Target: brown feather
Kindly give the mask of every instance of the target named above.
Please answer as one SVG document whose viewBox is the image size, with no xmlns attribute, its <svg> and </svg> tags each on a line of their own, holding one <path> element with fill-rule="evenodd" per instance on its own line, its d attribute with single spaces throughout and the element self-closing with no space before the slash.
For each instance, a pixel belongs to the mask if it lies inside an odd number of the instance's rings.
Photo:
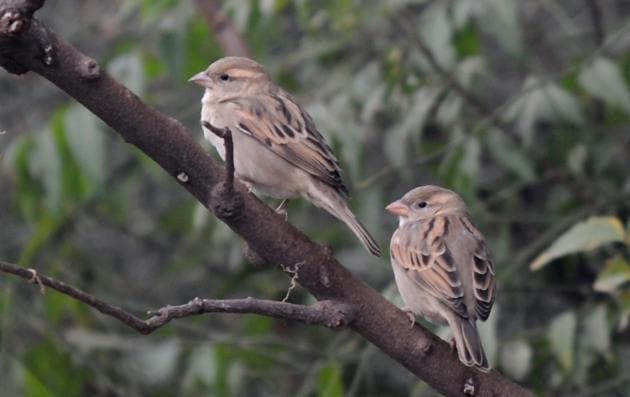
<svg viewBox="0 0 630 397">
<path fill-rule="evenodd" d="M 393 259 L 405 269 L 410 277 L 417 282 L 419 286 L 444 303 L 459 315 L 465 318 L 469 317 L 464 300 L 464 292 L 460 278 L 449 251 L 445 244 L 443 239 L 439 237 L 431 239 L 431 235 L 436 236 L 440 235 L 430 233 L 433 228 L 444 228 L 444 217 L 436 217 L 428 222 L 416 222 L 399 227 L 394 234 L 391 253 Z M 426 238 L 419 238 L 426 235 Z"/>
<path fill-rule="evenodd" d="M 281 157 L 330 186 L 347 198 L 348 190 L 342 180 L 338 161 L 323 137 L 315 128 L 310 117 L 289 95 L 280 89 L 271 104 L 277 106 L 281 112 L 266 108 L 270 104 L 253 95 L 246 97 L 232 97 L 224 100 L 238 105 L 239 128 L 245 133 L 266 144 L 268 148 Z"/>
</svg>

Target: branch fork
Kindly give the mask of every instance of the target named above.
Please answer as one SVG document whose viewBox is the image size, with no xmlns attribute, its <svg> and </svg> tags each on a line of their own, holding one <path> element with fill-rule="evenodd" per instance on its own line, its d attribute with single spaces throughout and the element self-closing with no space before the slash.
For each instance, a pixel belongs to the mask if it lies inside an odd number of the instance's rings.
<svg viewBox="0 0 630 397">
<path fill-rule="evenodd" d="M 86 292 L 57 280 L 40 274 L 34 269 L 27 269 L 17 265 L 0 261 L 0 272 L 13 274 L 39 286 L 41 291 L 46 286 L 61 293 L 76 299 L 94 308 L 106 315 L 113 317 L 142 334 L 149 334 L 167 324 L 174 319 L 209 313 L 241 313 L 256 314 L 308 324 L 320 325 L 333 329 L 346 328 L 354 319 L 355 311 L 351 305 L 342 302 L 329 300 L 316 302 L 312 305 L 307 306 L 278 301 L 252 298 L 219 300 L 196 298 L 185 304 L 179 305 L 167 305 L 161 308 L 147 312 L 149 319 L 142 319 L 127 311 L 100 299 Z"/>
<path fill-rule="evenodd" d="M 211 200 L 211 205 L 218 217 L 222 219 L 232 219 L 238 215 L 243 205 L 242 199 L 237 192 L 234 186 L 235 175 L 234 158 L 234 148 L 231 130 L 227 127 L 222 128 L 216 127 L 207 121 L 202 120 L 201 125 L 214 134 L 223 139 L 225 148 L 225 177 L 223 183 L 217 184 L 212 191 L 212 196 L 217 199 Z"/>
</svg>

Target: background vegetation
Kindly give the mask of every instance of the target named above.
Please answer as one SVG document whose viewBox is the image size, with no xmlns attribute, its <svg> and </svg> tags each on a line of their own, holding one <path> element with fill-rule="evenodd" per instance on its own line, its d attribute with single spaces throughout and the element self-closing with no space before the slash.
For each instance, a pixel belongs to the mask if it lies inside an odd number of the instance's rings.
<svg viewBox="0 0 630 397">
<path fill-rule="evenodd" d="M 222 3 L 222 9 L 245 39 L 254 58 L 263 63 L 281 85 L 299 97 L 337 153 L 353 193 L 352 207 L 385 248 L 396 222 L 382 207 L 415 186 L 432 182 L 461 192 L 494 253 L 499 287 L 494 313 L 481 331 L 494 367 L 541 395 L 621 396 L 630 393 L 630 224 L 630 55 L 630 4 L 622 0 L 547 0 L 341 1 L 235 0 Z M 184 303 L 196 296 L 214 298 L 251 296 L 282 300 L 290 281 L 275 270 L 254 268 L 243 260 L 243 243 L 142 154 L 118 139 L 96 118 L 36 75 L 15 76 L 0 72 L 0 258 L 27 266 L 75 285 L 109 301 L 139 313 L 168 304 Z M 37 288 L 5 274 L 0 277 L 0 396 L 199 396 L 432 396 L 432 390 L 353 333 L 310 327 L 256 316 L 212 315 L 177 321 L 148 337 L 140 337 L 120 324 L 55 292 L 40 295 Z M 149 103 L 198 131 L 201 90 L 185 81 L 223 53 L 194 1 L 157 0 L 77 1 L 49 0 L 38 16 Z M 289 204 L 289 219 L 315 240 L 332 246 L 344 265 L 399 304 L 387 257 L 371 258 L 342 224 L 299 199 Z M 291 293 L 292 302 L 308 302 L 311 298 L 298 288 Z"/>
</svg>

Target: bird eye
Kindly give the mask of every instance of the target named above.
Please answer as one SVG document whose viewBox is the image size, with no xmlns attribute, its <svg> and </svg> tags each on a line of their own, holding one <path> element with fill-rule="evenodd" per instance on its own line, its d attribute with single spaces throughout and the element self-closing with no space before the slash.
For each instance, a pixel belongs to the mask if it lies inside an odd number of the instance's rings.
<svg viewBox="0 0 630 397">
<path fill-rule="evenodd" d="M 423 201 L 421 201 L 416 204 L 417 207 L 422 209 L 423 208 L 427 207 L 427 202 Z"/>
<path fill-rule="evenodd" d="M 221 76 L 220 74 L 220 79 L 224 81 L 228 81 L 230 78 L 231 77 L 227 74 L 222 74 Z"/>
</svg>

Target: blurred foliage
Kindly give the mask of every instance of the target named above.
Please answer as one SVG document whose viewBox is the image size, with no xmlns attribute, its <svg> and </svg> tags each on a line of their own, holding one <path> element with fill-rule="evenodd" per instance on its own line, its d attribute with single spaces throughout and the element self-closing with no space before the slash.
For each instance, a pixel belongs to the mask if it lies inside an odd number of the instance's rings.
<svg viewBox="0 0 630 397">
<path fill-rule="evenodd" d="M 498 278 L 497 302 L 491 319 L 480 327 L 493 366 L 543 396 L 616 396 L 630 394 L 630 132 L 630 5 L 625 0 L 543 1 L 492 0 L 378 1 L 230 0 L 222 8 L 275 79 L 299 98 L 334 147 L 353 192 L 352 207 L 384 247 L 396 223 L 382 208 L 417 184 L 436 183 L 461 192 L 494 253 Z M 283 298 L 290 282 L 281 272 L 253 268 L 243 260 L 243 244 L 144 155 L 123 142 L 89 112 L 31 75 L 21 78 L 0 73 L 0 258 L 38 269 L 139 314 L 163 305 L 183 303 L 197 296 Z M 254 316 L 214 315 L 175 321 L 152 336 L 141 337 L 112 320 L 52 291 L 42 296 L 35 287 L 7 275 L 0 275 L 0 396 L 169 396 L 433 396 L 434 392 L 358 336 Z M 185 81 L 223 53 L 193 1 L 156 0 L 74 1 L 48 0 L 39 17 L 105 67 L 111 73 L 151 105 L 187 124 L 203 145 L 198 124 L 200 91 Z M 370 258 L 343 225 L 300 199 L 289 204 L 289 219 L 315 240 L 333 246 L 342 264 L 399 304 L 387 258 Z M 313 299 L 298 288 L 290 300 L 306 304 Z"/>
</svg>

